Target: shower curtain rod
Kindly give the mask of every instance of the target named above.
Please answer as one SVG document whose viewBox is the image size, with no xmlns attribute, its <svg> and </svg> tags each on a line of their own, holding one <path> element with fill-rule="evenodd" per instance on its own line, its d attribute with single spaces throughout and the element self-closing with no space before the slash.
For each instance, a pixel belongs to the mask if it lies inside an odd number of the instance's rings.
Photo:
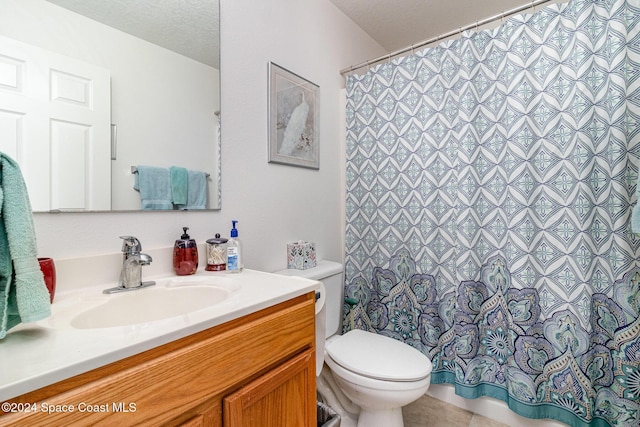
<svg viewBox="0 0 640 427">
<path fill-rule="evenodd" d="M 522 5 L 494 16 L 481 20 L 458 29 L 406 47 L 387 54 L 344 69 L 340 70 L 340 74 L 344 76 L 346 74 L 364 67 L 370 66 L 385 61 L 387 61 L 396 56 L 407 53 L 438 41 L 461 33 L 465 31 L 479 27 L 493 22 L 503 18 L 537 6 L 544 3 L 549 2 L 553 0 L 532 0 L 529 4 Z"/>
</svg>

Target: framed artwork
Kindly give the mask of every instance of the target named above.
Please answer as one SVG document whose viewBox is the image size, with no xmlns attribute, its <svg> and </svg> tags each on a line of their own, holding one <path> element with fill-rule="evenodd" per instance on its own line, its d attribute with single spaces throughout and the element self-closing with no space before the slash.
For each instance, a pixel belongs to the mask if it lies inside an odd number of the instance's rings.
<svg viewBox="0 0 640 427">
<path fill-rule="evenodd" d="M 315 169 L 319 169 L 319 86 L 271 62 L 269 62 L 269 157 L 268 162 L 291 165 Z"/>
</svg>

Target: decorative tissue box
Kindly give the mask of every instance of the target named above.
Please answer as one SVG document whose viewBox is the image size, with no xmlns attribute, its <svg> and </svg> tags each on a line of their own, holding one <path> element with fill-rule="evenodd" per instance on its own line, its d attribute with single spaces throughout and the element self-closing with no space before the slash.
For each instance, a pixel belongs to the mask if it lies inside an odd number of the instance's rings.
<svg viewBox="0 0 640 427">
<path fill-rule="evenodd" d="M 299 242 L 287 243 L 287 269 L 297 269 L 302 270 L 314 267 L 316 266 L 316 256 L 315 243 L 312 242 L 298 241 Z"/>
</svg>

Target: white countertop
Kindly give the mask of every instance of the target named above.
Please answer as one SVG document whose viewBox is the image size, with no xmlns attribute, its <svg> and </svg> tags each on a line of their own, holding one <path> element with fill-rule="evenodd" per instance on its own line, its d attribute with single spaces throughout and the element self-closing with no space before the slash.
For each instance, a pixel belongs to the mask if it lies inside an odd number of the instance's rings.
<svg viewBox="0 0 640 427">
<path fill-rule="evenodd" d="M 200 271 L 190 277 L 219 279 L 219 283 L 231 283 L 239 289 L 226 302 L 185 315 L 134 325 L 95 329 L 75 329 L 64 322 L 65 310 L 79 294 L 103 295 L 104 284 L 57 294 L 52 305 L 52 318 L 33 324 L 21 325 L 11 330 L 0 343 L 0 403 L 23 394 L 198 332 L 318 289 L 320 282 L 294 277 L 288 277 L 245 269 L 240 274 Z M 158 280 L 161 278 L 144 276 L 144 280 Z M 144 288 L 133 292 L 145 292 Z"/>
</svg>

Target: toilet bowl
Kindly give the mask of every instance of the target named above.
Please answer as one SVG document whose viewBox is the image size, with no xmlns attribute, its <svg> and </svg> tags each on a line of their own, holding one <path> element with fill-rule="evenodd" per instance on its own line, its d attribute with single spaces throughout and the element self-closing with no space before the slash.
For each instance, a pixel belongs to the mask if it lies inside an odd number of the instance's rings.
<svg viewBox="0 0 640 427">
<path fill-rule="evenodd" d="M 341 417 L 341 427 L 357 426 L 362 427 L 403 427 L 402 407 L 416 400 L 425 394 L 430 384 L 431 362 L 423 353 L 400 341 L 386 336 L 356 329 L 341 335 L 337 334 L 341 328 L 343 297 L 342 264 L 328 261 L 320 261 L 316 267 L 305 270 L 284 270 L 276 273 L 292 276 L 298 276 L 321 281 L 325 290 L 326 325 L 316 330 L 325 330 L 324 355 L 324 365 L 318 375 L 318 391 L 321 396 L 326 396 L 329 403 Z"/>
<path fill-rule="evenodd" d="M 363 427 L 403 426 L 402 412 L 401 408 L 424 395 L 430 384 L 430 375 L 432 367 L 430 360 L 419 351 L 395 339 L 357 329 L 348 332 L 344 335 L 331 337 L 326 344 L 325 360 L 342 392 L 354 403 L 361 408 L 357 425 Z"/>
</svg>

